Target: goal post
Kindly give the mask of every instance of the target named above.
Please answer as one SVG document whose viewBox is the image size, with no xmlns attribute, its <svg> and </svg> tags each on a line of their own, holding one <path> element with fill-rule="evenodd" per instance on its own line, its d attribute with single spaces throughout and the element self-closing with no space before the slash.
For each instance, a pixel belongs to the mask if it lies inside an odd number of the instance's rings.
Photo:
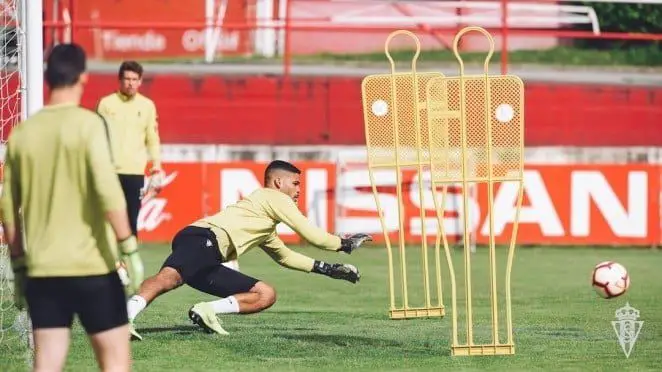
<svg viewBox="0 0 662 372">
<path fill-rule="evenodd" d="M 24 55 L 26 59 L 24 72 L 24 77 L 25 85 L 22 90 L 25 104 L 25 110 L 22 110 L 22 118 L 29 116 L 42 108 L 44 91 L 43 82 L 44 56 L 43 27 L 43 1 L 20 0 L 24 5 L 24 10 L 25 19 L 23 23 L 25 26 L 25 51 Z"/>
</svg>

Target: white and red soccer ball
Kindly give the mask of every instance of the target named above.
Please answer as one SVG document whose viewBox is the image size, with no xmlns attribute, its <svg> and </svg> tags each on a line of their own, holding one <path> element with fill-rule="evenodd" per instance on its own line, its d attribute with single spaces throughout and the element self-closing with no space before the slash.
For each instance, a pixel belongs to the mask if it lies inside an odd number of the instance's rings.
<svg viewBox="0 0 662 372">
<path fill-rule="evenodd" d="M 592 273 L 592 286 L 599 296 L 606 299 L 611 299 L 622 295 L 628 290 L 630 283 L 630 277 L 625 267 L 617 262 L 611 261 L 604 261 L 595 266 Z"/>
</svg>

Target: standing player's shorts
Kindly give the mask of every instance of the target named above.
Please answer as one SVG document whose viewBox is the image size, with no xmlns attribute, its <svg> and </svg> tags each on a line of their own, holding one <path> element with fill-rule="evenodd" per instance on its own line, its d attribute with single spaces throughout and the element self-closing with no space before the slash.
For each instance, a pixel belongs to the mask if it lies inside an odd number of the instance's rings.
<svg viewBox="0 0 662 372">
<path fill-rule="evenodd" d="M 140 191 L 144 186 L 144 175 L 120 174 L 118 176 L 126 201 L 129 221 L 133 235 L 137 237 L 137 220 L 141 205 L 140 195 Z"/>
<path fill-rule="evenodd" d="M 235 294 L 248 292 L 259 280 L 222 265 L 225 261 L 220 252 L 215 234 L 210 229 L 193 226 L 188 226 L 177 233 L 172 242 L 172 252 L 162 266 L 176 269 L 186 284 L 200 291 L 219 297 L 227 297 Z"/>
<path fill-rule="evenodd" d="M 47 277 L 31 278 L 27 279 L 25 296 L 28 305 L 29 313 L 34 329 L 57 328 L 71 328 L 74 316 L 77 315 L 86 332 L 91 335 L 128 324 L 128 320 L 124 288 L 116 271 L 105 275 L 74 277 Z"/>
</svg>

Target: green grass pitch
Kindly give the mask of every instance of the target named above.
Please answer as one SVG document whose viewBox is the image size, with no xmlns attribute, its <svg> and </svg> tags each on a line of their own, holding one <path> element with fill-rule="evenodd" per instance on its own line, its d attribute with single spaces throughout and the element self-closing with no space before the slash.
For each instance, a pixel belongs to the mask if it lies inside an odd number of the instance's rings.
<svg viewBox="0 0 662 372">
<path fill-rule="evenodd" d="M 581 371 L 628 370 L 637 371 L 654 370 L 662 364 L 662 263 L 660 252 L 645 249 L 521 247 L 516 251 L 512 281 L 514 327 L 516 350 L 515 356 L 450 357 L 451 318 L 450 299 L 446 265 L 442 260 L 444 276 L 444 300 L 448 313 L 444 319 L 388 320 L 388 299 L 386 251 L 377 247 L 365 247 L 350 256 L 325 252 L 308 247 L 294 247 L 297 251 L 332 262 L 354 263 L 362 273 L 361 282 L 356 285 L 316 275 L 291 271 L 280 267 L 259 250 L 252 251 L 240 260 L 241 270 L 274 285 L 278 294 L 277 304 L 263 313 L 245 316 L 229 315 L 221 319 L 230 336 L 208 335 L 192 325 L 186 315 L 192 303 L 213 298 L 185 286 L 158 299 L 138 318 L 137 327 L 146 340 L 132 344 L 135 371 L 163 371 L 170 370 L 201 371 L 224 370 L 268 371 L 315 370 L 485 370 L 574 370 Z M 628 268 L 632 282 L 629 292 L 620 298 L 605 300 L 598 298 L 591 288 L 589 276 L 593 265 L 604 260 L 616 260 Z M 487 250 L 480 247 L 474 257 L 475 311 L 475 336 L 485 340 L 490 334 L 488 292 L 479 288 L 487 283 Z M 615 319 L 614 312 L 627 302 L 640 311 L 643 327 L 630 357 L 625 357 L 611 323 Z M 67 363 L 67 371 L 87 371 L 96 369 L 92 351 L 77 323 Z M 1 346 L 0 371 L 25 371 L 23 355 L 17 342 L 4 340 Z M 422 284 L 418 251 L 412 250 L 408 254 L 411 305 L 419 304 Z M 142 252 L 147 265 L 147 275 L 155 272 L 168 252 L 166 245 L 145 245 Z M 461 254 L 458 249 L 454 254 L 456 269 L 461 269 Z M 499 264 L 503 264 L 505 255 L 498 254 Z M 461 279 L 458 284 L 461 293 L 463 288 Z"/>
</svg>

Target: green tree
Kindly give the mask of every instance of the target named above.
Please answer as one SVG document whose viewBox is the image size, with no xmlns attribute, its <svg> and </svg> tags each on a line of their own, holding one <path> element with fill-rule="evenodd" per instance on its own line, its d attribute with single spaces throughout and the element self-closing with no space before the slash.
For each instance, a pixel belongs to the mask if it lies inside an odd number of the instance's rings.
<svg viewBox="0 0 662 372">
<path fill-rule="evenodd" d="M 662 5 L 658 4 L 634 4 L 612 3 L 603 3 L 581 2 L 580 4 L 592 7 L 595 11 L 600 25 L 601 32 L 616 32 L 649 33 L 662 34 Z M 575 44 L 580 47 L 587 48 L 609 49 L 620 48 L 643 47 L 647 49 L 660 50 L 661 42 L 647 41 L 613 40 L 596 39 L 580 39 Z"/>
</svg>

